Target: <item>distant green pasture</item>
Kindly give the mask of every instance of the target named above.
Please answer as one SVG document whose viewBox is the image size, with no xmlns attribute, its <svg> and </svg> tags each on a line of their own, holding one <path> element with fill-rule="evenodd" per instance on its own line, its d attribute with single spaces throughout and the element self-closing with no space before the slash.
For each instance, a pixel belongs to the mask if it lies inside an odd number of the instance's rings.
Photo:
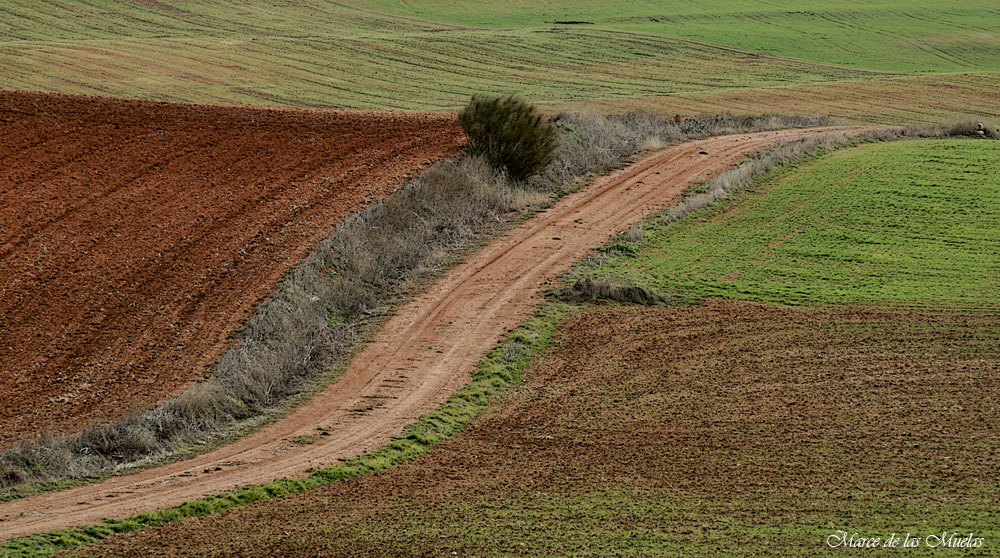
<svg viewBox="0 0 1000 558">
<path fill-rule="evenodd" d="M 848 0 L 844 1 L 792 0 L 765 2 L 746 0 L 702 0 L 678 1 L 627 0 L 616 2 L 593 0 L 472 2 L 447 0 L 416 0 L 405 2 L 375 0 L 365 3 L 386 11 L 463 25 L 497 27 L 539 27 L 574 21 L 576 25 L 624 29 L 656 35 L 686 37 L 745 50 L 765 52 L 814 61 L 901 72 L 1000 70 L 1000 5 L 984 0 L 937 2 L 906 0 Z"/>
<path fill-rule="evenodd" d="M 338 4 L 316 0 L 293 1 L 181 0 L 48 2 L 29 0 L 0 5 L 0 87 L 181 101 L 449 111 L 461 106 L 472 93 L 519 93 L 542 104 L 595 103 L 617 110 L 630 105 L 665 112 L 701 107 L 713 108 L 724 99 L 744 112 L 754 112 L 760 100 L 777 100 L 760 106 L 769 110 L 825 113 L 861 121 L 895 122 L 977 114 L 994 115 L 995 82 L 1000 71 L 1000 8 L 981 0 L 953 3 L 892 0 L 885 2 L 796 2 L 787 6 L 736 1 L 678 2 L 583 2 L 358 1 Z M 910 79 L 930 76 L 943 87 L 933 95 L 910 95 Z M 824 95 L 797 94 L 810 85 L 831 93 Z M 950 87 L 956 81 L 970 84 L 972 91 Z M 864 84 L 878 84 L 874 94 Z"/>
</svg>

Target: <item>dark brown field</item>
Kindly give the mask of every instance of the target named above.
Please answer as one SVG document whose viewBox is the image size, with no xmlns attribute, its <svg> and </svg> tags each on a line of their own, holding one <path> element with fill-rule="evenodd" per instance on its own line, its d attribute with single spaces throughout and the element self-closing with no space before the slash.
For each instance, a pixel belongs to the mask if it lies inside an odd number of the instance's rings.
<svg viewBox="0 0 1000 558">
<path fill-rule="evenodd" d="M 1000 391 L 1000 318 L 782 310 L 746 303 L 719 302 L 703 307 L 658 310 L 606 309 L 569 319 L 561 327 L 560 346 L 499 403 L 460 434 L 411 464 L 295 496 L 106 541 L 103 546 L 75 551 L 78 556 L 248 556 L 561 555 L 579 553 L 610 555 L 711 555 L 725 550 L 742 554 L 813 555 L 827 551 L 824 540 L 838 529 L 870 535 L 971 531 L 995 543 L 997 515 L 1000 426 L 997 395 Z"/>
<path fill-rule="evenodd" d="M 240 324 L 287 270 L 349 213 L 394 190 L 434 160 L 453 154 L 463 140 L 452 116 L 403 113 L 204 106 L 0 91 L 0 446 L 48 428 L 69 429 L 162 399 L 203 374 Z"/>
</svg>

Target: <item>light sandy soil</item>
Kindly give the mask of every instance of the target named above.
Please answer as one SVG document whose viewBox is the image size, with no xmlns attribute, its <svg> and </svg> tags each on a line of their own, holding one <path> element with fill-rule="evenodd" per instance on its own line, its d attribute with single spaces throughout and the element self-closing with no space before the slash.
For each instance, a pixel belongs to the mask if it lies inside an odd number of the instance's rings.
<svg viewBox="0 0 1000 558">
<path fill-rule="evenodd" d="M 492 242 L 438 280 L 386 322 L 369 345 L 354 358 L 343 377 L 284 418 L 239 441 L 191 459 L 81 487 L 0 504 L 0 539 L 95 523 L 104 517 L 124 517 L 248 485 L 295 475 L 365 453 L 386 443 L 422 414 L 436 408 L 470 379 L 469 373 L 488 348 L 509 329 L 527 317 L 539 299 L 537 292 L 587 253 L 650 214 L 672 205 L 691 182 L 704 180 L 729 168 L 746 156 L 788 139 L 835 130 L 855 133 L 863 128 L 846 127 L 742 134 L 694 141 L 654 154 L 571 195 Z M 330 433 L 309 446 L 289 442 L 292 437 L 316 434 L 319 428 Z M 376 395 L 383 404 L 367 413 L 349 411 L 370 405 Z"/>
</svg>

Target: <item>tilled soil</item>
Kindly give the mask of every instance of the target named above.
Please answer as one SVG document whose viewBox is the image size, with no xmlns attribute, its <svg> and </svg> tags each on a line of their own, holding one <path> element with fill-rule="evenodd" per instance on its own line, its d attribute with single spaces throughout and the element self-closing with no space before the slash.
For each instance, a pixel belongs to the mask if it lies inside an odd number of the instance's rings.
<svg viewBox="0 0 1000 558">
<path fill-rule="evenodd" d="M 204 106 L 0 91 L 0 392 L 0 447 L 46 429 L 67 430 L 160 400 L 201 375 L 226 344 L 227 339 L 290 267 L 349 213 L 394 190 L 434 160 L 453 154 L 462 141 L 460 130 L 451 116 L 407 113 Z"/>
<path fill-rule="evenodd" d="M 1000 422 L 997 395 L 1000 391 L 1000 318 L 785 310 L 741 302 L 714 302 L 702 307 L 671 309 L 603 309 L 569 319 L 560 326 L 559 346 L 511 392 L 464 431 L 410 464 L 379 474 L 347 480 L 310 492 L 121 537 L 72 553 L 87 556 L 269 556 L 626 555 L 714 555 L 723 550 L 745 555 L 813 555 L 829 550 L 825 540 L 838 529 L 863 535 L 973 533 L 996 545 L 996 471 L 1000 469 Z"/>
</svg>

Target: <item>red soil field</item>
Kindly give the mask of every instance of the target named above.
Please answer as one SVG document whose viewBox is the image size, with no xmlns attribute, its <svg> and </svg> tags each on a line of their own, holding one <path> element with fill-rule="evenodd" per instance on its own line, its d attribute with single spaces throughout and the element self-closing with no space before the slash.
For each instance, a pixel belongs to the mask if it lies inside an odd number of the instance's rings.
<svg viewBox="0 0 1000 558">
<path fill-rule="evenodd" d="M 296 261 L 348 214 L 395 189 L 437 159 L 454 154 L 462 142 L 461 132 L 452 116 L 409 113 L 190 105 L 5 91 L 0 91 L 0 396 L 0 447 L 47 429 L 74 429 L 165 398 L 200 376 L 226 345 L 228 337 Z"/>
</svg>

